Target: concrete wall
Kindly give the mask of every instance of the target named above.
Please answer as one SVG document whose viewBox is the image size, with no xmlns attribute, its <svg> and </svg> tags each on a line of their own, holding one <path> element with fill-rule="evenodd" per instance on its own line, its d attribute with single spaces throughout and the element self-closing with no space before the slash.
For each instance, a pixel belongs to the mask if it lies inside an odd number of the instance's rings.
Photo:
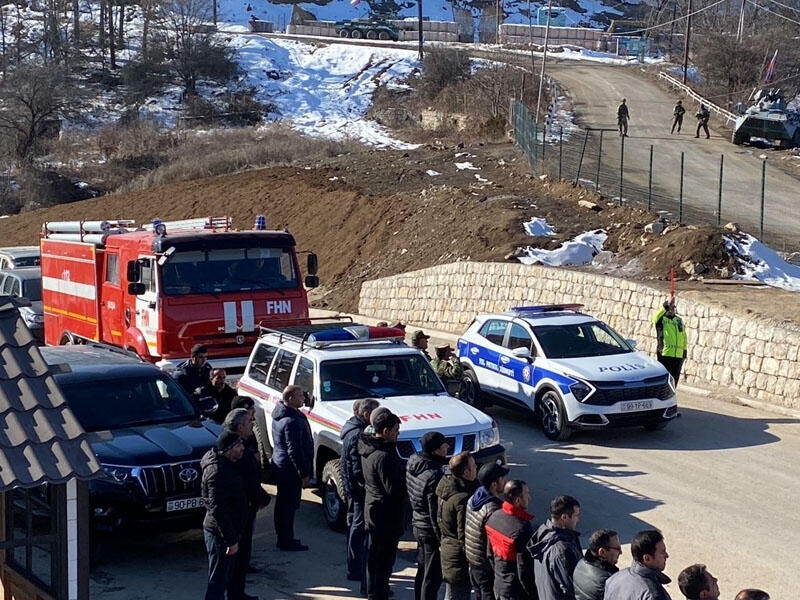
<svg viewBox="0 0 800 600">
<path fill-rule="evenodd" d="M 509 310 L 510 306 L 558 303 L 584 303 L 585 311 L 607 322 L 625 337 L 635 339 L 640 350 L 655 355 L 655 332 L 650 318 L 666 298 L 663 292 L 636 282 L 577 271 L 507 263 L 458 262 L 363 283 L 358 314 L 394 321 L 399 320 L 458 334 L 464 331 L 477 313 Z M 800 408 L 800 329 L 791 324 L 756 319 L 746 314 L 736 315 L 714 304 L 678 295 L 678 310 L 685 320 L 689 341 L 689 355 L 683 371 L 686 381 L 730 388 L 744 395 L 787 408 Z"/>
</svg>

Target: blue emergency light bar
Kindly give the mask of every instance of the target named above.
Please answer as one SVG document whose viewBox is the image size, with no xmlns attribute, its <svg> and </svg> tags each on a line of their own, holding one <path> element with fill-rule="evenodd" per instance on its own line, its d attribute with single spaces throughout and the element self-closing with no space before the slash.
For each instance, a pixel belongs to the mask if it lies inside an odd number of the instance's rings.
<svg viewBox="0 0 800 600">
<path fill-rule="evenodd" d="M 509 312 L 518 313 L 536 313 L 559 312 L 569 311 L 578 312 L 585 305 L 577 303 L 569 303 L 567 304 L 555 304 L 543 305 L 525 306 L 511 307 Z"/>
</svg>

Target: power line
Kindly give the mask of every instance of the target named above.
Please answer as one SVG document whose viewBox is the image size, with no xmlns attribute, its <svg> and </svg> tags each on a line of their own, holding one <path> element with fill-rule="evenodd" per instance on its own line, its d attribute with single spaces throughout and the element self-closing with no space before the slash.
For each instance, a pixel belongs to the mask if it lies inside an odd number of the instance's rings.
<svg viewBox="0 0 800 600">
<path fill-rule="evenodd" d="M 771 2 L 794 12 L 800 13 L 800 9 L 782 3 L 777 0 L 768 0 Z"/>
<path fill-rule="evenodd" d="M 661 23 L 648 27 L 626 32 L 626 36 L 649 31 L 673 24 L 674 23 L 680 22 L 690 17 L 703 12 L 728 1 L 729 0 L 719 0 L 708 6 L 696 10 L 686 15 Z"/>
<path fill-rule="evenodd" d="M 794 24 L 800 25 L 800 21 L 795 20 L 785 16 L 768 8 L 764 6 L 759 5 L 758 3 L 753 0 L 747 0 L 748 3 L 756 7 L 756 8 L 769 13 L 776 16 L 788 21 Z"/>
</svg>

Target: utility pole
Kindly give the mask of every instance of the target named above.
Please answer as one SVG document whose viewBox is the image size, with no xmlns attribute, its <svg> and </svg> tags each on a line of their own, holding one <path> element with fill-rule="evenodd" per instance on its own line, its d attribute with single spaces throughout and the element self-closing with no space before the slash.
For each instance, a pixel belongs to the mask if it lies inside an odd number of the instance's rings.
<svg viewBox="0 0 800 600">
<path fill-rule="evenodd" d="M 500 38 L 501 28 L 500 30 L 502 19 L 501 20 L 502 8 L 502 0 L 496 0 L 496 44 L 499 45 L 500 43 Z"/>
<path fill-rule="evenodd" d="M 534 52 L 533 47 L 533 31 L 531 1 L 532 0 L 528 0 L 528 9 L 529 31 L 529 44 L 531 60 L 531 73 L 535 72 Z"/>
<path fill-rule="evenodd" d="M 551 18 L 552 4 L 552 0 L 548 0 L 548 9 L 543 54 L 540 73 L 538 95 L 535 117 L 537 121 L 538 121 L 543 89 L 543 79 L 544 79 L 549 36 Z"/>
<path fill-rule="evenodd" d="M 739 20 L 737 32 L 737 42 L 741 43 L 743 34 L 744 24 L 745 4 L 746 0 L 742 0 L 741 4 Z"/>
<path fill-rule="evenodd" d="M 418 50 L 418 58 L 421 62 L 424 58 L 423 47 L 423 15 L 422 0 L 418 0 L 418 34 L 419 38 L 418 43 L 419 43 Z"/>
<path fill-rule="evenodd" d="M 683 78 L 682 83 L 687 86 L 689 53 L 690 45 L 690 39 L 692 16 L 693 9 L 692 0 L 688 0 L 688 10 L 685 37 L 685 44 L 683 66 Z"/>
</svg>

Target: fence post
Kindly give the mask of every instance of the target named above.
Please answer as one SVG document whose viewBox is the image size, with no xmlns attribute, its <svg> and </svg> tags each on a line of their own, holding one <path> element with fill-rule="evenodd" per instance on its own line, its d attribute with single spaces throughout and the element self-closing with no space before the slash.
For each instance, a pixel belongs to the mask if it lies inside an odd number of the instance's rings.
<svg viewBox="0 0 800 600">
<path fill-rule="evenodd" d="M 596 179 L 596 193 L 599 193 L 600 189 L 600 178 L 601 162 L 602 154 L 603 136 L 604 132 L 601 128 L 600 133 L 597 164 Z"/>
<path fill-rule="evenodd" d="M 559 182 L 562 178 L 562 172 L 563 150 L 563 126 L 560 126 L 559 152 L 558 175 Z"/>
<path fill-rule="evenodd" d="M 723 174 L 724 155 L 721 154 L 720 157 L 719 176 L 718 195 L 717 226 L 721 226 L 721 218 L 722 196 Z"/>
<path fill-rule="evenodd" d="M 532 146 L 533 150 L 534 160 L 538 160 L 538 150 L 537 146 L 538 128 L 538 122 L 533 120 L 533 131 Z"/>
<path fill-rule="evenodd" d="M 761 193 L 760 225 L 760 240 L 763 244 L 764 236 L 764 225 L 765 203 L 765 186 L 766 168 L 767 160 L 765 157 L 762 161 Z"/>
<path fill-rule="evenodd" d="M 682 222 L 683 206 L 683 197 L 684 175 L 684 167 L 685 153 L 681 151 L 680 174 L 679 201 L 679 210 L 678 223 L 681 224 Z"/>
<path fill-rule="evenodd" d="M 585 132 L 585 136 L 580 156 L 576 175 L 574 184 L 577 185 L 579 180 L 586 147 L 590 130 L 587 128 Z"/>
<path fill-rule="evenodd" d="M 546 134 L 547 128 L 547 120 L 544 121 L 542 128 L 542 133 L 541 156 L 541 160 L 544 161 L 545 157 Z"/>
<path fill-rule="evenodd" d="M 649 164 L 649 172 L 648 191 L 647 210 L 651 211 L 652 193 L 653 165 L 654 146 L 651 143 L 650 147 Z"/>
<path fill-rule="evenodd" d="M 621 136 L 620 165 L 619 192 L 618 200 L 618 204 L 622 206 L 623 192 L 624 165 L 624 154 L 625 140 L 626 136 Z"/>
</svg>

